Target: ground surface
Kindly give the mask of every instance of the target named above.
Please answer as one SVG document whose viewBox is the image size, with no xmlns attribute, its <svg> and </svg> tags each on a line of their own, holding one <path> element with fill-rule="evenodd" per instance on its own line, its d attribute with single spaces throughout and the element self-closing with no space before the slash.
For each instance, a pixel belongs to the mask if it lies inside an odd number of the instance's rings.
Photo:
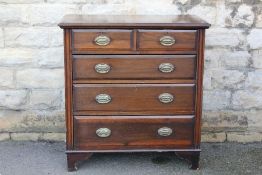
<svg viewBox="0 0 262 175">
<path fill-rule="evenodd" d="M 193 174 L 208 175 L 262 175 L 262 143 L 246 144 L 229 143 L 213 144 L 202 144 L 201 165 L 201 169 L 196 171 L 190 170 L 189 171 L 187 162 L 178 158 L 172 153 L 137 153 L 101 154 L 95 154 L 87 161 L 85 161 L 79 165 L 78 171 L 69 173 L 66 170 L 66 158 L 64 152 L 65 148 L 64 143 L 27 142 L 0 142 L 0 175 L 62 175 L 66 174 L 73 175 L 189 175 Z"/>
</svg>

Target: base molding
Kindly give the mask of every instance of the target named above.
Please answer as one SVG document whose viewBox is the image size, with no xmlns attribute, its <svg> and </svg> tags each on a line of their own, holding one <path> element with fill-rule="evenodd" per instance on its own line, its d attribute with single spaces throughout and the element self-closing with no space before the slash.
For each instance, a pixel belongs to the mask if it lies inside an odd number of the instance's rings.
<svg viewBox="0 0 262 175">
<path fill-rule="evenodd" d="M 77 163 L 80 161 L 86 160 L 90 158 L 91 157 L 93 153 L 67 153 L 67 165 L 68 171 L 76 171 L 77 169 Z"/>
<path fill-rule="evenodd" d="M 191 169 L 195 170 L 199 169 L 199 160 L 201 149 L 155 149 L 157 150 L 151 149 L 147 149 L 145 150 L 141 149 L 137 149 L 135 150 L 68 150 L 66 151 L 67 157 L 67 161 L 68 171 L 73 171 L 77 170 L 77 166 L 78 162 L 83 161 L 88 159 L 95 153 L 119 153 L 138 152 L 175 152 L 176 155 L 180 158 L 185 160 L 191 164 Z"/>
</svg>

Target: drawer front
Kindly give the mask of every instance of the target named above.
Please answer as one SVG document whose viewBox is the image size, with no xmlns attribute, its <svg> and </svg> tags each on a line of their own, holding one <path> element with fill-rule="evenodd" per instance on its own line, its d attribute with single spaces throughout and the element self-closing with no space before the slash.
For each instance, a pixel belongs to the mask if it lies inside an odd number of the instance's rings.
<svg viewBox="0 0 262 175">
<path fill-rule="evenodd" d="M 157 116 L 150 117 L 136 116 L 113 116 L 109 117 L 97 116 L 74 116 L 74 145 L 75 149 L 104 150 L 109 149 L 127 149 L 138 148 L 142 149 L 144 148 L 148 149 L 161 148 L 165 149 L 186 148 L 192 147 L 193 143 L 193 136 L 194 130 L 193 123 L 193 116 L 180 116 L 175 117 L 169 116 L 165 117 Z"/>
<path fill-rule="evenodd" d="M 92 30 L 80 29 L 76 29 L 72 31 L 72 46 L 74 51 L 103 51 L 108 50 L 112 51 L 117 50 L 121 51 L 122 50 L 131 50 L 133 41 L 132 36 L 132 31 L 130 30 Z"/>
<path fill-rule="evenodd" d="M 138 49 L 141 50 L 152 50 L 157 51 L 155 50 L 162 51 L 195 51 L 196 49 L 196 40 L 197 32 L 194 30 L 139 30 L 138 33 Z"/>
<path fill-rule="evenodd" d="M 127 55 L 129 56 L 121 55 L 122 56 L 114 55 L 107 55 L 103 56 L 99 55 L 77 55 L 73 57 L 73 76 L 74 80 L 97 79 L 195 79 L 195 66 L 196 56 L 192 55 L 143 55 Z"/>
<path fill-rule="evenodd" d="M 181 114 L 193 114 L 194 110 L 194 101 L 195 85 L 191 84 L 184 85 L 172 84 L 80 84 L 78 85 L 74 85 L 73 89 L 74 111 L 74 115 L 149 115 L 153 115 L 160 114 L 164 115 Z"/>
</svg>

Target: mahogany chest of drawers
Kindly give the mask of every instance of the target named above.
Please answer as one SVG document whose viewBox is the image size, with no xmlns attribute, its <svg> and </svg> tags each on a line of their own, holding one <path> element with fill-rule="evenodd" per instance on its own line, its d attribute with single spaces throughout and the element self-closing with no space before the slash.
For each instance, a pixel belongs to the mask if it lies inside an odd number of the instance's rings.
<svg viewBox="0 0 262 175">
<path fill-rule="evenodd" d="M 210 25 L 204 21 L 194 16 L 93 16 L 67 15 L 59 25 L 64 31 L 65 77 L 67 143 L 67 152 L 68 170 L 75 170 L 77 162 L 85 159 L 98 152 L 126 152 L 163 151 L 174 152 L 191 161 L 192 169 L 197 169 L 199 165 L 201 126 L 202 94 L 204 42 L 205 31 Z"/>
</svg>

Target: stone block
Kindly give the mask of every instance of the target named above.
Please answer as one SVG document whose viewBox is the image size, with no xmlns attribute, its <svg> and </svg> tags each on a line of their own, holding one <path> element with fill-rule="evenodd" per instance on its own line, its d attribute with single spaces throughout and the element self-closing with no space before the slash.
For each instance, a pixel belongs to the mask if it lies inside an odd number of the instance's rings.
<svg viewBox="0 0 262 175">
<path fill-rule="evenodd" d="M 229 50 L 225 49 L 219 49 L 215 48 L 217 49 L 206 49 L 205 54 L 205 65 L 204 63 L 205 68 L 210 69 L 216 68 L 220 67 L 220 61 L 221 57 L 223 57 L 225 53 L 231 52 Z"/>
<path fill-rule="evenodd" d="M 256 21 L 256 27 L 258 28 L 262 28 L 262 12 L 261 14 L 262 10 L 262 8 L 260 12 L 261 13 L 258 13 Z"/>
<path fill-rule="evenodd" d="M 232 104 L 234 109 L 239 109 L 237 110 L 244 109 L 248 109 L 257 108 L 262 109 L 262 91 L 260 90 L 253 90 L 247 89 L 249 90 L 240 90 L 233 93 L 232 98 Z"/>
<path fill-rule="evenodd" d="M 251 54 L 246 51 L 236 51 L 232 52 L 232 51 L 230 52 L 224 52 L 224 54 L 222 54 L 220 60 L 221 62 L 221 66 L 224 67 L 232 69 L 236 69 L 241 68 L 242 71 L 244 67 L 245 68 L 249 66 L 250 62 Z"/>
<path fill-rule="evenodd" d="M 40 138 L 40 140 L 49 141 L 64 141 L 65 143 L 66 139 L 66 134 L 64 133 L 43 133 Z"/>
<path fill-rule="evenodd" d="M 177 2 L 181 3 L 183 5 L 187 4 L 187 3 L 191 1 L 189 0 L 177 0 Z"/>
<path fill-rule="evenodd" d="M 16 141 L 38 141 L 41 135 L 41 133 L 11 133 L 10 136 L 11 136 L 11 140 Z"/>
<path fill-rule="evenodd" d="M 250 33 L 247 37 L 247 41 L 250 46 L 251 49 L 261 49 L 262 47 L 262 29 L 252 29 Z"/>
<path fill-rule="evenodd" d="M 49 45 L 49 33 L 47 29 L 42 27 L 38 27 L 22 28 L 16 28 L 11 27 L 9 28 L 5 28 L 5 46 L 10 47 L 48 47 Z"/>
<path fill-rule="evenodd" d="M 250 89 L 251 88 L 256 89 L 260 89 L 262 92 L 262 70 L 256 70 L 252 72 L 249 72 L 245 83 L 246 87 L 246 88 Z"/>
<path fill-rule="evenodd" d="M 248 129 L 249 125 L 249 113 L 248 113 L 244 111 L 224 110 L 222 111 L 203 111 L 202 120 L 202 131 L 207 133 L 212 132 L 216 132 L 235 131 L 245 131 Z"/>
<path fill-rule="evenodd" d="M 54 48 L 42 49 L 38 51 L 35 57 L 36 60 L 37 58 L 37 63 L 40 67 L 47 68 L 62 68 L 64 65 L 64 48 L 62 47 L 57 47 L 59 48 Z"/>
<path fill-rule="evenodd" d="M 29 104 L 30 108 L 34 109 L 43 110 L 52 110 L 60 108 L 62 99 L 61 98 L 61 91 L 57 90 L 32 90 L 29 96 Z"/>
<path fill-rule="evenodd" d="M 16 74 L 17 86 L 17 87 L 22 88 L 62 88 L 64 85 L 64 70 L 62 69 L 37 69 L 33 68 L 35 69 L 28 69 L 18 70 Z"/>
<path fill-rule="evenodd" d="M 0 4 L 0 14 L 1 18 L 0 19 L 0 23 L 1 25 L 10 26 L 14 26 L 28 24 L 29 21 L 28 20 L 26 14 L 26 10 L 27 6 L 23 5 L 16 5 L 4 4 Z"/>
<path fill-rule="evenodd" d="M 247 130 L 253 132 L 251 131 L 256 132 L 261 132 L 262 134 L 262 110 L 249 110 L 245 112 L 248 120 L 248 126 Z"/>
<path fill-rule="evenodd" d="M 223 48 L 215 48 L 211 49 L 206 49 L 205 52 L 205 68 L 210 69 L 220 69 L 224 68 L 233 69 L 240 69 L 242 70 L 250 65 L 251 54 L 247 51 L 233 51 L 229 49 Z"/>
<path fill-rule="evenodd" d="M 85 4 L 82 8 L 82 14 L 86 14 L 93 15 L 97 14 L 100 15 L 106 15 L 110 14 L 111 15 L 123 15 L 127 14 L 130 15 L 135 14 L 134 8 L 132 4 L 128 6 L 127 4 L 97 4 L 93 3 L 95 4 Z"/>
<path fill-rule="evenodd" d="M 228 0 L 225 2 L 232 3 L 237 3 L 243 1 L 241 0 Z"/>
<path fill-rule="evenodd" d="M 5 141 L 10 140 L 10 134 L 8 133 L 0 133 L 0 141 Z"/>
<path fill-rule="evenodd" d="M 48 27 L 49 37 L 49 43 L 50 47 L 62 47 L 63 45 L 63 30 L 57 27 L 50 27 L 49 29 Z"/>
<path fill-rule="evenodd" d="M 253 25 L 255 17 L 255 15 L 252 9 L 252 6 L 247 5 L 245 4 L 241 4 L 237 9 L 226 18 L 226 26 L 239 27 L 251 27 Z"/>
<path fill-rule="evenodd" d="M 215 25 L 220 27 L 226 27 L 226 20 L 230 15 L 231 13 L 232 15 L 233 10 L 232 8 L 228 8 L 228 7 L 225 3 L 225 1 L 215 1 L 217 0 L 213 1 L 216 2 L 216 6 L 217 12 L 216 17 L 216 21 Z M 214 27 L 214 24 L 212 24 L 213 25 Z"/>
<path fill-rule="evenodd" d="M 212 75 L 210 70 L 206 70 L 204 71 L 203 86 L 204 90 L 212 89 L 211 80 Z"/>
<path fill-rule="evenodd" d="M 27 11 L 29 20 L 31 25 L 39 25 L 44 26 L 57 25 L 65 14 L 78 14 L 81 12 L 80 11 L 77 6 L 78 5 L 72 4 L 48 4 L 44 3 L 46 4 L 35 4 L 28 6 Z"/>
<path fill-rule="evenodd" d="M 24 106 L 27 102 L 27 96 L 28 94 L 26 90 L 0 90 L 0 106 L 4 108 L 12 109 L 16 110 L 19 109 L 23 109 Z"/>
<path fill-rule="evenodd" d="M 1 75 L 0 82 L 0 87 L 13 88 L 14 88 L 14 71 L 12 69 L 8 68 L 0 68 Z"/>
<path fill-rule="evenodd" d="M 204 110 L 219 110 L 223 109 L 228 108 L 228 107 L 230 103 L 230 92 L 226 90 L 206 90 L 205 92 L 204 90 L 203 101 L 203 106 Z"/>
<path fill-rule="evenodd" d="M 228 132 L 227 135 L 227 141 L 234 142 L 248 143 L 251 142 L 261 142 L 262 140 L 262 133 L 254 132 Z"/>
<path fill-rule="evenodd" d="M 214 46 L 227 48 L 230 47 L 235 47 L 239 45 L 244 42 L 244 36 L 241 30 L 237 29 L 216 28 L 211 28 L 206 31 L 206 45 L 209 46 Z"/>
<path fill-rule="evenodd" d="M 48 3 L 54 3 L 69 4 L 76 4 L 89 3 L 90 0 L 48 0 Z M 94 0 L 95 3 L 99 2 L 99 0 Z M 102 0 L 104 1 L 106 0 Z"/>
<path fill-rule="evenodd" d="M 217 142 L 225 142 L 226 140 L 226 133 L 223 132 L 219 133 L 211 133 L 213 132 L 205 133 L 206 132 L 202 133 L 201 138 L 201 142 L 214 142 L 212 143 Z"/>
<path fill-rule="evenodd" d="M 42 3 L 46 0 L 2 0 L 0 1 L 1 3 L 12 4 L 27 4 L 38 3 Z"/>
<path fill-rule="evenodd" d="M 64 110 L 33 110 L 23 111 L 5 110 L 1 110 L 0 113 L 0 132 L 40 132 L 52 132 L 56 133 L 65 132 L 65 116 L 64 118 L 65 113 Z"/>
<path fill-rule="evenodd" d="M 4 29 L 0 28 L 0 48 L 3 48 L 4 46 L 4 41 L 3 30 Z"/>
<path fill-rule="evenodd" d="M 34 62 L 33 57 L 34 59 L 34 52 L 32 49 L 16 48 L 3 48 L 5 49 L 0 49 L 0 65 L 3 66 L 11 67 L 15 67 L 20 66 L 18 67 L 25 66 L 32 66 L 33 62 Z"/>
<path fill-rule="evenodd" d="M 257 68 L 262 69 L 262 50 L 254 50 L 252 56 L 252 61 L 253 65 L 251 65 L 255 68 Z"/>
<path fill-rule="evenodd" d="M 135 7 L 135 14 L 140 15 L 164 15 L 162 14 L 169 15 L 176 15 L 181 14 L 181 12 L 176 4 L 173 3 L 173 0 L 161 0 L 163 1 L 155 0 L 144 0 L 137 3 L 136 2 L 134 9 Z M 134 6 L 134 5 L 132 5 L 132 0 L 130 3 L 125 6 L 129 7 L 131 5 Z M 132 8 L 131 9 L 132 11 Z"/>
<path fill-rule="evenodd" d="M 229 89 L 231 88 L 238 89 L 243 87 L 245 78 L 245 74 L 244 73 L 237 70 L 224 70 L 221 69 L 217 70 L 212 70 L 211 81 L 212 88 L 217 89 Z"/>
<path fill-rule="evenodd" d="M 208 22 L 212 24 L 214 24 L 216 21 L 216 17 L 217 11 L 216 7 L 208 6 L 204 6 L 199 4 L 199 5 L 194 6 L 193 8 L 187 11 L 188 14 L 195 15 L 200 17 L 204 19 Z"/>
</svg>

